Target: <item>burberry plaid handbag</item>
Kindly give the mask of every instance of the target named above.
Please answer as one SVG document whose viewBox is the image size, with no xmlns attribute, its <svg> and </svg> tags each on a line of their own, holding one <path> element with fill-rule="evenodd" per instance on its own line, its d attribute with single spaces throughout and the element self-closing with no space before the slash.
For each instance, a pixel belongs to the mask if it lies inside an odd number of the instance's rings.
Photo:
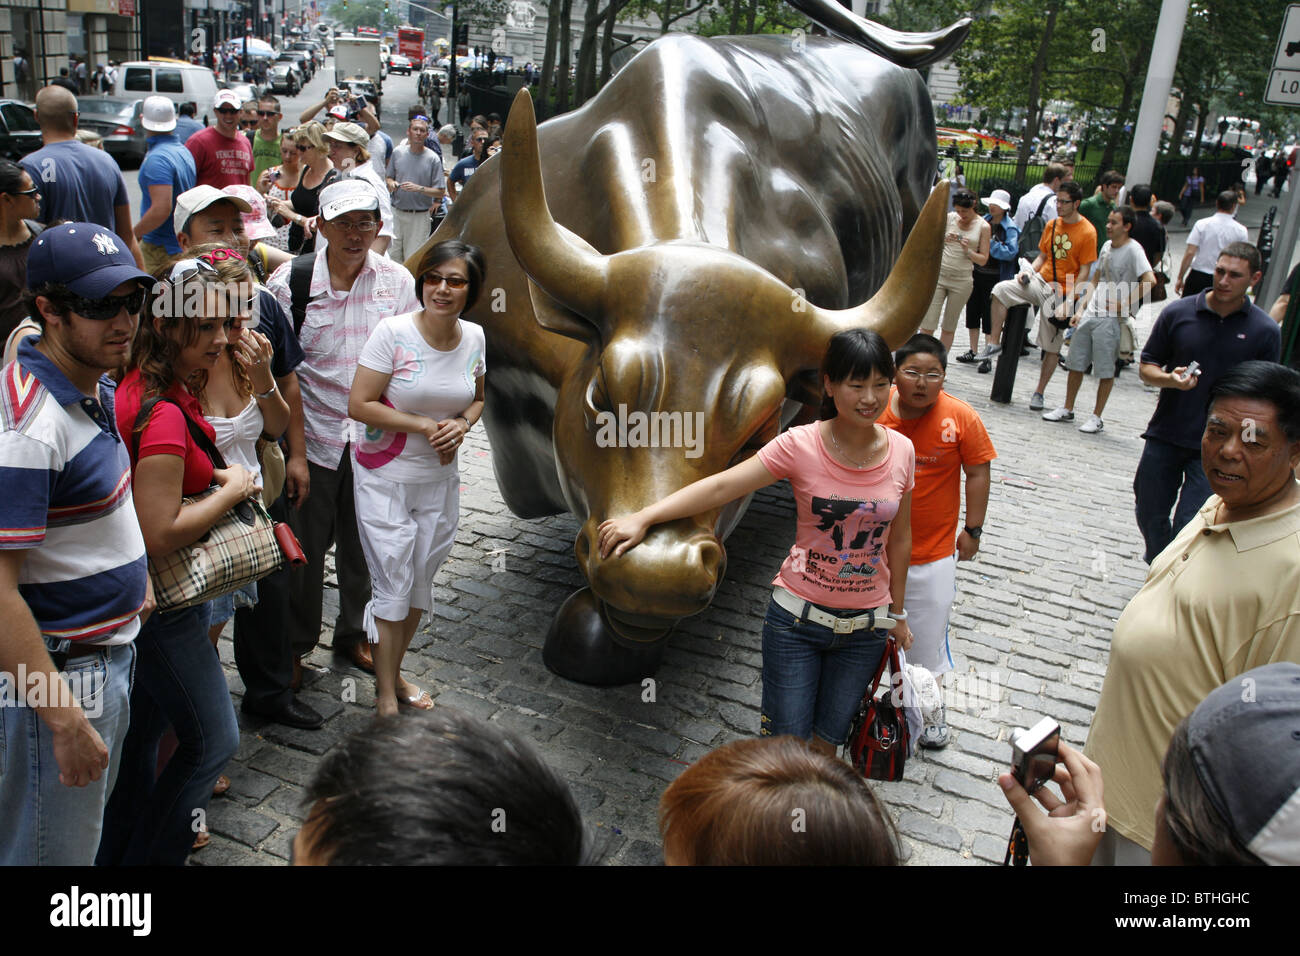
<svg viewBox="0 0 1300 956">
<path fill-rule="evenodd" d="M 176 610 L 201 604 L 221 595 L 232 592 L 274 572 L 284 565 L 285 557 L 275 531 L 275 526 L 260 499 L 249 498 L 230 509 L 198 540 L 161 558 L 148 560 L 158 610 Z M 203 431 L 181 409 L 193 438 L 219 469 L 227 467 L 222 455 Z M 132 433 L 138 450 L 138 437 L 158 401 L 179 405 L 167 398 L 152 398 L 143 403 Z M 198 495 L 183 497 L 181 506 L 201 500 L 219 490 L 215 484 Z"/>
<path fill-rule="evenodd" d="M 884 693 L 877 695 L 887 664 L 892 674 L 902 674 L 896 640 L 890 635 L 875 676 L 862 699 L 857 713 L 851 724 L 844 751 L 855 769 L 870 779 L 895 781 L 903 779 L 905 762 L 909 749 L 909 731 L 901 701 L 896 702 L 892 693 L 893 681 L 886 684 Z"/>
</svg>

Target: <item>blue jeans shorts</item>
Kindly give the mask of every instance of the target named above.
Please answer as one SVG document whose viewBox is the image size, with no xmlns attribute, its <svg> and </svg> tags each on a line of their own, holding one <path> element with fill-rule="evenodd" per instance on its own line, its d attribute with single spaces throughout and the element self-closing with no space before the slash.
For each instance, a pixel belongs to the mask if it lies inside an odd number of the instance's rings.
<svg viewBox="0 0 1300 956">
<path fill-rule="evenodd" d="M 846 741 L 850 723 L 884 653 L 888 633 L 881 629 L 863 629 L 840 635 L 826 627 L 799 618 L 770 600 L 764 622 L 762 641 L 762 707 L 760 736 L 793 735 L 805 740 L 814 735 L 838 747 Z M 858 616 L 864 611 L 821 608 L 837 616 Z"/>
<path fill-rule="evenodd" d="M 253 582 L 237 590 L 213 599 L 209 602 L 211 609 L 209 626 L 224 623 L 234 616 L 235 610 L 255 607 L 258 599 L 257 582 Z"/>
</svg>

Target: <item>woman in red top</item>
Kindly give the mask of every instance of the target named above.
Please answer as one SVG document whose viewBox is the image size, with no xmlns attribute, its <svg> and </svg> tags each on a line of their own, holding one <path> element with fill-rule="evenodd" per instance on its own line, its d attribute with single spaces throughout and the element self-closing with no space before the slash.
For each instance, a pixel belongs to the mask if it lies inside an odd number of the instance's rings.
<svg viewBox="0 0 1300 956">
<path fill-rule="evenodd" d="M 239 464 L 218 470 L 193 438 L 195 428 L 214 438 L 199 403 L 206 380 L 226 344 L 232 290 L 219 281 L 213 255 L 177 262 L 139 327 L 132 351 L 132 366 L 118 390 L 117 423 L 133 462 L 133 496 L 148 555 L 157 558 L 199 540 L 229 509 L 257 492 L 255 476 Z M 97 865 L 182 865 L 195 841 L 195 811 L 205 809 L 221 770 L 238 747 L 239 731 L 221 663 L 207 636 L 209 606 L 155 612 L 137 637 L 137 666 L 131 698 L 130 719 L 115 790 L 109 800 Z M 161 774 L 156 775 L 157 744 L 169 723 L 175 730 L 179 745 Z M 199 502 L 183 503 L 182 498 L 200 493 L 214 483 L 220 488 Z M 137 422 L 143 402 L 160 397 L 144 421 Z M 202 315 L 193 316 L 195 301 L 203 304 Z"/>
<path fill-rule="evenodd" d="M 875 423 L 888 406 L 894 367 L 892 354 L 880 334 L 864 329 L 849 329 L 832 335 L 821 368 L 824 390 L 820 421 L 787 430 L 742 463 L 694 483 L 632 515 L 604 521 L 598 530 L 602 560 L 616 559 L 638 543 L 653 525 L 706 512 L 788 477 L 796 503 L 796 541 L 777 575 L 763 630 L 763 689 L 760 735 L 796 735 L 831 755 L 846 739 L 851 721 L 886 648 L 884 622 L 905 651 L 912 644 L 903 603 L 911 546 L 910 508 L 915 466 L 914 448 L 907 438 Z"/>
</svg>

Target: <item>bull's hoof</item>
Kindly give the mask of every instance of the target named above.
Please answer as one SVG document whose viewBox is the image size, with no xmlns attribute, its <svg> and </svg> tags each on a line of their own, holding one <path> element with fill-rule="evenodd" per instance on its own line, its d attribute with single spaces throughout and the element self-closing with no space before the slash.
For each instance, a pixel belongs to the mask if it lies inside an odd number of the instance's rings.
<svg viewBox="0 0 1300 956">
<path fill-rule="evenodd" d="M 567 679 L 591 685 L 610 686 L 639 682 L 655 673 L 662 657 L 670 624 L 666 624 L 660 632 L 637 628 L 635 640 L 619 633 L 609 621 L 606 608 L 589 588 L 582 588 L 567 599 L 555 616 L 547 635 L 543 651 L 543 660 L 548 669 Z"/>
</svg>

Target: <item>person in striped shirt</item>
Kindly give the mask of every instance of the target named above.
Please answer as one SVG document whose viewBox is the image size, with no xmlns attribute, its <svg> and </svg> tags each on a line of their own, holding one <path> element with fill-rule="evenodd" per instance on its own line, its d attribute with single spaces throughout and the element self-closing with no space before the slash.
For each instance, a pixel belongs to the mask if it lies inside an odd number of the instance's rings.
<svg viewBox="0 0 1300 956">
<path fill-rule="evenodd" d="M 29 251 L 27 304 L 43 331 L 20 342 L 16 359 L 0 372 L 0 598 L 0 738 L 9 742 L 0 752 L 0 865 L 91 865 L 99 845 L 105 803 L 113 788 L 128 720 L 135 637 L 152 608 L 144 542 L 133 505 L 128 453 L 115 424 L 114 385 L 104 372 L 123 365 L 151 277 L 137 268 L 129 250 L 111 230 L 91 223 L 70 223 L 43 231 Z"/>
</svg>

